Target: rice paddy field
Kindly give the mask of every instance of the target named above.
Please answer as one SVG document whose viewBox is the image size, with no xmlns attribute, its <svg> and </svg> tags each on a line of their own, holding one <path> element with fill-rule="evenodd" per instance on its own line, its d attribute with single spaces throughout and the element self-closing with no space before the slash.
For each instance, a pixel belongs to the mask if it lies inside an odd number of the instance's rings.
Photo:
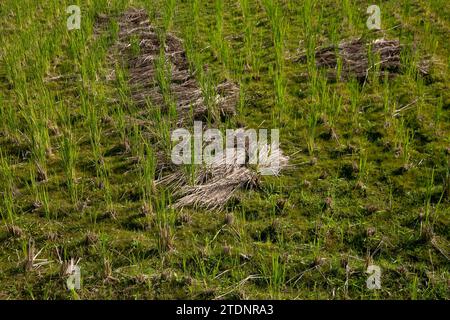
<svg viewBox="0 0 450 320">
<path fill-rule="evenodd" d="M 444 0 L 361 1 L 357 0 L 93 0 L 78 1 L 44 0 L 1 0 L 0 13 L 0 299 L 450 299 L 450 1 Z M 253 165 L 207 168 L 203 165 L 176 165 L 171 162 L 172 132 L 178 128 L 192 129 L 195 120 L 222 131 L 236 128 L 279 129 L 283 168 L 275 175 L 260 175 Z M 370 5 L 379 6 L 381 29 L 370 30 Z M 378 276 L 377 288 L 369 286 L 372 276 Z M 77 269 L 76 287 L 68 287 Z"/>
</svg>

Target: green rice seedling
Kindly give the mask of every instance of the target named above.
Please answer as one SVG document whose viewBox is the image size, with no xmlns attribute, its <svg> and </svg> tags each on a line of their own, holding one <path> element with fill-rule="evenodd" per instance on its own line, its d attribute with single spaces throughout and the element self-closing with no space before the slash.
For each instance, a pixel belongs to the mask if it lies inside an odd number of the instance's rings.
<svg viewBox="0 0 450 320">
<path fill-rule="evenodd" d="M 140 46 L 140 40 L 138 36 L 134 35 L 132 35 L 130 39 L 130 47 L 131 53 L 133 57 L 138 57 L 141 51 Z"/>
<path fill-rule="evenodd" d="M 198 53 L 196 52 L 195 33 L 195 27 L 191 26 L 186 26 L 184 30 L 183 31 L 183 45 L 186 52 L 187 59 L 189 64 L 190 71 L 194 74 L 196 71 L 196 65 L 197 65 L 195 61 L 198 60 Z"/>
<path fill-rule="evenodd" d="M 246 84 L 242 81 L 241 80 L 239 87 L 240 92 L 239 93 L 239 100 L 237 108 L 238 112 L 238 114 L 242 115 L 244 111 L 246 95 Z"/>
<path fill-rule="evenodd" d="M 340 82 L 342 78 L 342 72 L 343 64 L 342 59 L 339 55 L 337 58 L 336 73 L 336 78 L 338 82 Z"/>
<path fill-rule="evenodd" d="M 302 12 L 303 32 L 304 32 L 305 38 L 307 38 L 312 35 L 313 24 L 312 23 L 313 11 L 315 4 L 315 0 L 305 0 L 304 2 L 303 0 Z"/>
<path fill-rule="evenodd" d="M 122 104 L 116 104 L 114 110 L 114 117 L 117 127 L 122 143 L 126 146 L 128 146 L 128 136 L 126 130 L 125 115 Z"/>
<path fill-rule="evenodd" d="M 164 252 L 172 250 L 174 247 L 174 238 L 175 240 L 174 231 L 174 227 L 176 219 L 176 213 L 171 209 L 167 209 L 165 208 L 163 209 L 156 210 L 156 223 L 158 227 L 158 251 L 160 254 Z"/>
<path fill-rule="evenodd" d="M 158 137 L 158 143 L 161 147 L 162 150 L 165 151 L 166 155 L 170 156 L 172 148 L 171 133 L 171 122 L 169 121 L 165 118 L 160 118 L 160 122 L 159 120 L 156 128 L 157 132 L 156 133 Z"/>
<path fill-rule="evenodd" d="M 272 39 L 275 55 L 275 66 L 270 70 L 272 70 L 271 74 L 274 80 L 275 102 L 275 109 L 271 113 L 276 116 L 272 121 L 278 122 L 285 108 L 286 100 L 285 102 L 286 84 L 286 80 L 284 68 L 284 41 L 286 30 L 287 30 L 286 23 L 283 18 L 283 14 L 279 5 L 272 1 L 264 0 L 263 4 L 271 25 L 272 35 Z"/>
<path fill-rule="evenodd" d="M 316 110 L 312 110 L 308 115 L 307 120 L 306 139 L 308 151 L 310 156 L 314 155 L 315 145 L 315 141 L 316 131 L 318 119 L 318 114 Z"/>
<path fill-rule="evenodd" d="M 61 145 L 61 157 L 64 170 L 66 178 L 66 184 L 73 204 L 76 204 L 78 201 L 77 184 L 76 177 L 76 164 L 78 157 L 78 153 L 76 144 L 74 140 L 73 134 L 69 129 L 66 133 L 62 138 Z"/>
<path fill-rule="evenodd" d="M 90 139 L 91 147 L 96 168 L 98 177 L 100 174 L 100 166 L 103 160 L 102 161 L 101 144 L 100 146 L 101 138 L 101 129 L 99 125 L 99 121 L 97 111 L 94 107 L 90 107 L 88 111 L 88 124 Z"/>
<path fill-rule="evenodd" d="M 170 62 L 166 59 L 164 50 L 162 48 L 158 57 L 155 62 L 156 74 L 156 81 L 163 98 L 165 106 L 168 108 L 168 114 L 171 119 L 176 119 L 177 112 L 176 111 L 176 104 L 173 98 L 171 90 L 171 66 Z"/>
<path fill-rule="evenodd" d="M 333 45 L 338 46 L 340 38 L 339 35 L 339 26 L 340 22 L 338 17 L 330 17 L 330 26 L 328 30 L 330 40 Z M 337 61 L 338 67 L 340 62 L 342 64 L 341 62 Z M 338 59 L 340 58 L 337 54 Z M 339 77 L 336 78 L 339 79 Z"/>
<path fill-rule="evenodd" d="M 329 97 L 329 104 L 327 110 L 326 109 L 327 115 L 327 120 L 328 124 L 333 131 L 334 131 L 336 124 L 336 122 L 340 115 L 342 107 L 342 97 L 337 91 L 333 90 L 333 92 L 330 99 Z"/>
<path fill-rule="evenodd" d="M 410 81 L 415 81 L 418 77 L 418 71 L 417 66 L 419 59 L 418 53 L 417 52 L 413 52 L 410 48 L 407 47 L 401 51 L 400 56 L 401 64 L 402 68 L 404 71 L 405 75 L 409 76 Z"/>
<path fill-rule="evenodd" d="M 369 67 L 366 76 L 366 80 L 370 80 L 371 85 L 373 88 L 377 88 L 379 84 L 380 75 L 381 59 L 380 54 L 379 52 L 375 53 L 373 51 L 371 43 L 368 48 L 368 63 Z"/>
<path fill-rule="evenodd" d="M 2 94 L 0 92 L 0 128 L 9 136 L 14 140 L 18 140 L 18 124 L 17 113 L 12 103 L 6 102 Z"/>
<path fill-rule="evenodd" d="M 435 55 L 437 49 L 439 45 L 439 41 L 436 36 L 434 30 L 433 25 L 429 20 L 425 20 L 424 23 L 424 31 L 427 36 L 425 37 L 424 46 L 430 54 Z"/>
<path fill-rule="evenodd" d="M 207 107 L 208 113 L 208 117 L 207 119 L 208 123 L 219 122 L 220 118 L 220 113 L 218 109 L 216 98 L 217 95 L 216 90 L 216 82 L 213 76 L 210 72 L 206 72 L 202 71 L 204 72 L 200 72 L 198 80 L 202 92 L 202 96 Z"/>
<path fill-rule="evenodd" d="M 199 33 L 200 19 L 200 0 L 191 0 L 191 9 L 193 21 L 194 29 L 195 31 L 195 35 L 198 35 Z"/>
<path fill-rule="evenodd" d="M 41 184 L 37 186 L 37 196 L 38 202 L 41 206 L 46 218 L 48 219 L 51 217 L 50 206 L 50 201 L 48 193 L 48 188 L 46 184 Z"/>
<path fill-rule="evenodd" d="M 411 1 L 413 0 L 404 0 L 402 3 L 402 15 L 405 19 L 406 21 L 410 20 L 408 19 L 411 15 Z"/>
<path fill-rule="evenodd" d="M 276 107 L 274 111 L 273 109 L 272 115 L 272 119 L 273 123 L 277 123 L 277 120 L 279 120 L 285 107 L 286 84 L 286 80 L 284 75 L 283 72 L 277 71 L 274 72 L 274 76 L 275 98 L 275 105 Z"/>
<path fill-rule="evenodd" d="M 411 128 L 406 127 L 405 122 L 403 118 L 402 118 L 395 122 L 396 126 L 396 148 L 400 153 L 402 157 L 403 165 L 408 167 L 410 162 L 410 157 L 411 145 L 414 139 L 414 130 L 410 129 Z"/>
<path fill-rule="evenodd" d="M 0 183 L 3 203 L 0 207 L 2 219 L 5 223 L 13 224 L 15 216 L 15 212 L 14 195 L 13 197 L 14 189 L 14 175 L 8 160 L 4 156 L 0 149 L 0 175 L 1 181 Z"/>
<path fill-rule="evenodd" d="M 46 218 L 49 219 L 50 217 L 50 206 L 49 201 L 48 188 L 46 184 L 38 183 L 36 178 L 36 174 L 34 170 L 30 166 L 29 170 L 30 184 L 26 185 L 31 192 L 33 196 L 34 200 L 33 204 L 34 210 L 41 209 L 43 210 Z"/>
<path fill-rule="evenodd" d="M 312 97 L 318 97 L 318 83 L 319 71 L 316 64 L 316 53 L 315 55 L 316 47 L 316 39 L 314 35 L 308 34 L 306 40 L 307 60 L 307 64 L 308 76 L 311 93 Z"/>
<path fill-rule="evenodd" d="M 410 299 L 413 300 L 417 300 L 418 298 L 418 291 L 419 293 L 418 284 L 418 279 L 417 275 L 414 275 L 412 282 L 410 284 Z"/>
<path fill-rule="evenodd" d="M 262 57 L 264 53 L 264 42 L 263 31 L 264 30 L 260 29 L 258 34 L 255 37 L 255 38 L 254 42 L 256 47 L 254 51 L 252 63 L 253 70 L 255 79 L 260 79 L 261 77 L 261 70 L 263 67 L 264 63 Z"/>
<path fill-rule="evenodd" d="M 348 83 L 347 86 L 350 92 L 350 103 L 351 119 L 354 121 L 358 118 L 360 105 L 361 95 L 361 88 L 359 83 L 356 79 L 352 78 Z"/>
<path fill-rule="evenodd" d="M 262 274 L 266 280 L 269 287 L 272 295 L 277 296 L 284 285 L 285 285 L 286 269 L 285 263 L 281 262 L 281 258 L 278 254 L 274 253 L 271 256 L 271 262 L 268 266 L 265 261 L 262 261 L 261 266 L 261 270 Z"/>
<path fill-rule="evenodd" d="M 352 6 L 352 1 L 350 0 L 343 0 L 343 8 L 345 16 L 347 20 L 347 22 L 351 30 L 354 28 L 354 14 Z"/>
<path fill-rule="evenodd" d="M 434 188 L 434 184 L 435 168 L 433 168 L 430 175 L 428 176 L 430 177 L 427 183 L 426 189 L 425 200 L 425 222 L 428 224 L 430 222 L 430 218 L 432 207 L 431 200 L 432 192 Z"/>
<path fill-rule="evenodd" d="M 156 161 L 153 150 L 152 150 L 151 146 L 145 143 L 145 155 L 141 159 L 141 186 L 144 200 L 144 204 L 151 205 L 152 199 L 153 194 L 154 196 L 155 191 L 155 187 L 154 183 L 156 167 Z"/>
<path fill-rule="evenodd" d="M 112 188 L 109 179 L 110 171 L 107 165 L 104 163 L 101 168 L 101 170 L 99 178 L 102 190 L 103 198 L 105 204 L 106 210 L 106 214 L 113 218 L 114 220 L 116 217 L 116 212 L 113 200 Z"/>
<path fill-rule="evenodd" d="M 175 13 L 176 5 L 176 0 L 166 0 L 165 2 L 164 0 L 164 5 L 163 10 L 164 8 L 163 17 L 163 24 L 164 32 L 167 32 L 171 30 Z"/>
<path fill-rule="evenodd" d="M 393 110 L 394 104 L 391 104 L 390 90 L 389 77 L 388 73 L 386 73 L 384 78 L 383 87 L 383 107 L 385 119 L 385 123 L 389 122 L 393 114 L 394 108 Z"/>
<path fill-rule="evenodd" d="M 326 76 L 321 74 L 321 75 L 318 81 L 319 88 L 317 99 L 319 102 L 318 106 L 319 110 L 318 111 L 323 114 L 328 114 L 330 110 L 331 106 L 330 90 L 330 86 L 328 84 L 327 78 Z"/>
<path fill-rule="evenodd" d="M 224 38 L 224 0 L 215 0 L 215 28 L 211 35 L 212 36 L 211 43 L 216 55 L 221 63 L 224 71 L 226 74 L 230 68 L 231 70 L 231 59 L 229 53 L 230 49 L 227 42 Z"/>
<path fill-rule="evenodd" d="M 413 141 L 414 137 L 414 133 L 413 129 L 408 128 L 404 130 L 403 135 L 403 144 L 402 142 L 403 149 L 402 156 L 404 165 L 406 165 L 406 166 L 410 163 L 410 159 L 411 155 L 410 153 L 411 145 Z"/>
<path fill-rule="evenodd" d="M 254 45 L 254 23 L 249 0 L 240 0 L 239 2 L 241 9 L 244 22 L 244 48 L 246 68 L 253 70 L 254 66 L 253 67 L 253 62 L 255 58 L 253 49 Z"/>
<path fill-rule="evenodd" d="M 140 159 L 141 155 L 143 155 L 145 151 L 145 147 L 143 143 L 144 139 L 142 135 L 142 132 L 138 124 L 134 123 L 136 124 L 133 124 L 130 131 L 131 131 L 130 136 L 130 149 L 132 156 L 136 157 L 136 158 Z"/>
<path fill-rule="evenodd" d="M 364 182 L 365 182 L 368 174 L 367 169 L 367 160 L 368 156 L 367 154 L 367 150 L 363 148 L 360 148 L 359 155 L 359 160 L 358 173 L 359 181 Z"/>
<path fill-rule="evenodd" d="M 121 104 L 126 105 L 130 105 L 129 98 L 131 94 L 130 89 L 128 85 L 127 74 L 126 69 L 118 65 L 116 65 L 115 69 L 117 90 L 120 98 Z"/>
<path fill-rule="evenodd" d="M 443 99 L 442 95 L 440 96 L 439 97 L 436 105 L 436 109 L 434 117 L 434 125 L 435 131 L 437 135 L 440 134 L 441 126 L 441 122 L 443 111 Z"/>
<path fill-rule="evenodd" d="M 28 127 L 32 151 L 32 156 L 35 163 L 38 174 L 38 178 L 41 182 L 47 180 L 47 156 L 52 156 L 52 151 L 48 129 L 47 124 L 48 122 L 42 111 L 41 113 L 37 111 L 34 106 L 30 106 L 27 115 L 23 114 L 27 122 L 27 127 Z"/>
</svg>

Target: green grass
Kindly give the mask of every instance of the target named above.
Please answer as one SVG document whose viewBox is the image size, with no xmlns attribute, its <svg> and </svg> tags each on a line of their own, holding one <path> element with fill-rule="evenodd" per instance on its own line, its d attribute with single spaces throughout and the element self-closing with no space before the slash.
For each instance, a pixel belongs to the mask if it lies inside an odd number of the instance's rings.
<svg viewBox="0 0 450 320">
<path fill-rule="evenodd" d="M 3 0 L 0 10 L 0 211 L 0 299 L 213 299 L 448 299 L 450 228 L 450 44 L 450 6 L 447 0 L 407 0 L 373 3 L 380 5 L 383 33 L 369 33 L 366 26 L 367 2 L 356 0 L 341 1 L 173 0 L 78 1 L 82 11 L 81 30 L 66 31 L 67 1 Z M 183 38 L 188 60 L 215 123 L 220 119 L 215 101 L 215 85 L 228 78 L 242 87 L 237 116 L 218 127 L 243 125 L 249 128 L 280 128 L 281 149 L 290 157 L 290 167 L 279 177 L 263 177 L 259 189 L 239 192 L 222 213 L 191 209 L 171 210 L 172 194 L 154 183 L 159 176 L 157 152 L 170 154 L 176 109 L 170 86 L 171 66 L 162 53 L 156 63 L 156 82 L 164 99 L 164 112 L 149 103 L 146 111 L 136 108 L 131 98 L 126 64 L 114 66 L 117 77 L 115 83 L 107 82 L 108 50 L 117 38 L 117 18 L 99 35 L 94 31 L 97 14 L 106 14 L 116 18 L 130 6 L 146 8 L 164 43 L 168 31 Z M 364 85 L 352 80 L 329 81 L 314 62 L 315 47 L 358 36 L 371 39 L 382 35 L 398 39 L 409 48 L 402 55 L 403 73 L 394 78 L 379 78 L 375 66 Z M 74 293 L 67 290 L 59 261 L 81 258 L 82 288 Z M 24 271 L 29 239 L 33 237 L 39 258 L 52 261 L 36 270 Z M 367 269 L 369 263 L 382 267 L 381 291 L 366 289 Z M 419 76 L 415 63 L 428 54 L 434 61 L 429 79 Z M 304 49 L 308 57 L 303 64 L 294 60 L 295 55 Z M 138 38 L 130 43 L 133 55 L 139 55 Z M 69 76 L 58 81 L 47 80 L 58 75 Z M 130 124 L 129 116 L 143 120 Z M 380 57 L 369 57 L 374 66 Z M 148 140 L 150 130 L 158 139 Z M 186 167 L 189 175 L 196 167 Z"/>
</svg>

